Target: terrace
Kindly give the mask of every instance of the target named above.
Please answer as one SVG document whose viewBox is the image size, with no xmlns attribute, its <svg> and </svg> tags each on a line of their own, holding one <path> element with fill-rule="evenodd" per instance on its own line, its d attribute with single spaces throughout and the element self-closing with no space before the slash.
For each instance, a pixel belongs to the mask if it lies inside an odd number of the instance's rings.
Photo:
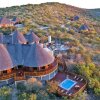
<svg viewBox="0 0 100 100">
<path fill-rule="evenodd" d="M 56 76 L 51 80 L 49 81 L 54 82 L 55 82 L 55 81 L 59 83 L 58 86 L 57 93 L 62 96 L 65 96 L 72 97 L 76 95 L 78 95 L 76 94 L 84 90 L 86 86 L 87 83 L 84 77 L 71 73 L 67 72 L 66 73 L 64 72 L 58 72 L 58 74 L 56 74 Z"/>
<path fill-rule="evenodd" d="M 35 69 L 31 67 L 26 67 L 18 68 L 16 67 L 8 71 L 8 70 L 1 72 L 0 76 L 0 80 L 4 80 L 12 78 L 15 78 L 13 79 L 17 81 L 21 80 L 25 80 L 26 78 L 26 76 L 40 76 L 52 73 L 53 71 L 57 70 L 58 66 L 57 62 L 53 62 L 52 64 L 48 65 L 48 68 L 47 66 L 43 66 L 43 68 L 41 67 L 42 68 L 37 68 Z"/>
</svg>

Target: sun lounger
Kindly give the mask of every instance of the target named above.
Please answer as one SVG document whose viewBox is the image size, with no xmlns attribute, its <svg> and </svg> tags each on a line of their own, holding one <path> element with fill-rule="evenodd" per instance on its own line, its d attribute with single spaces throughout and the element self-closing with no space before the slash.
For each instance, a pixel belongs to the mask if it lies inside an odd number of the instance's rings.
<svg viewBox="0 0 100 100">
<path fill-rule="evenodd" d="M 74 76 L 74 78 L 75 80 L 77 76 Z"/>
<path fill-rule="evenodd" d="M 71 93 L 67 94 L 70 96 L 73 94 Z"/>
<path fill-rule="evenodd" d="M 75 80 L 79 80 L 81 78 L 79 77 Z"/>
<path fill-rule="evenodd" d="M 61 92 L 64 92 L 64 90 L 61 90 Z"/>
<path fill-rule="evenodd" d="M 66 75 L 66 79 L 70 78 L 69 77 L 69 75 Z"/>
<path fill-rule="evenodd" d="M 83 77 L 82 79 L 79 81 L 83 81 Z"/>
<path fill-rule="evenodd" d="M 79 85 L 75 85 L 75 88 L 79 88 L 80 86 Z"/>
<path fill-rule="evenodd" d="M 68 94 L 68 91 L 65 93 Z"/>
</svg>

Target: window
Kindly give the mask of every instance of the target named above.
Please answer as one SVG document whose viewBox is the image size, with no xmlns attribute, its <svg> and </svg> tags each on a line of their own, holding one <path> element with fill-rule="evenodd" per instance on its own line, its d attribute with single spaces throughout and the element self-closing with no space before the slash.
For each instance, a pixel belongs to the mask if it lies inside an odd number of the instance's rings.
<svg viewBox="0 0 100 100">
<path fill-rule="evenodd" d="M 37 67 L 32 68 L 35 70 L 37 70 Z"/>
<path fill-rule="evenodd" d="M 18 68 L 19 69 L 23 68 L 23 66 L 21 65 L 19 65 Z"/>
<path fill-rule="evenodd" d="M 45 68 L 45 66 L 41 67 L 42 70 L 46 69 Z"/>
<path fill-rule="evenodd" d="M 4 73 L 2 74 L 7 74 L 7 70 L 6 70 L 2 72 Z"/>
</svg>

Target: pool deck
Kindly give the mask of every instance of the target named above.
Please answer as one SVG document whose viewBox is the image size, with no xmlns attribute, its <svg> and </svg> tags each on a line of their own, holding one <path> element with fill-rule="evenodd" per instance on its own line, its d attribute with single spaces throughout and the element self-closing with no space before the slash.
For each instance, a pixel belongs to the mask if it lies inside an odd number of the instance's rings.
<svg viewBox="0 0 100 100">
<path fill-rule="evenodd" d="M 66 72 L 67 73 L 63 72 L 58 72 L 58 74 L 50 81 L 55 81 L 59 82 L 59 84 L 65 80 L 65 79 L 69 79 L 73 80 L 77 82 L 70 90 L 66 90 L 62 88 L 59 86 L 58 87 L 58 94 L 62 96 L 67 96 L 72 97 L 78 94 L 78 92 L 83 91 L 85 88 L 87 83 L 85 79 L 84 77 L 83 79 L 83 77 L 72 73 Z"/>
</svg>

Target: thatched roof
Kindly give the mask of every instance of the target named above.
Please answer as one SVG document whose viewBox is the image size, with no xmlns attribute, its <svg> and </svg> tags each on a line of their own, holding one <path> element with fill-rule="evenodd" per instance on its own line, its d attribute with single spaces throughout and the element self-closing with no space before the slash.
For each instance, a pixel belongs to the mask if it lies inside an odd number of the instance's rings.
<svg viewBox="0 0 100 100">
<path fill-rule="evenodd" d="M 13 24 L 13 22 L 8 19 L 9 18 L 3 17 L 1 18 L 0 19 L 0 24 Z"/>
<path fill-rule="evenodd" d="M 17 30 L 13 32 L 12 35 L 12 37 L 13 41 L 12 39 L 13 44 L 22 43 L 20 44 L 25 44 L 27 42 L 25 38 L 22 33 Z"/>
<path fill-rule="evenodd" d="M 31 43 L 31 47 L 28 53 L 24 62 L 25 67 L 26 66 L 35 67 L 39 67 L 44 66 L 48 64 L 51 64 L 54 60 L 54 59 L 53 55 L 52 55 L 38 44 L 36 43 L 32 44 Z"/>
<path fill-rule="evenodd" d="M 79 30 L 88 30 L 89 29 L 88 25 L 84 24 L 80 26 Z"/>
<path fill-rule="evenodd" d="M 0 44 L 0 71 L 9 69 L 13 67 L 13 65 L 9 54 L 7 50 L 3 44 Z"/>
<path fill-rule="evenodd" d="M 54 60 L 54 58 L 52 54 L 43 48 L 40 44 L 35 43 L 33 44 L 26 44 L 28 45 L 20 44 L 14 44 L 16 45 L 11 44 L 7 44 L 6 46 L 12 60 L 14 66 L 21 65 L 32 67 L 39 67 L 44 66 L 48 64 L 51 64 Z"/>
<path fill-rule="evenodd" d="M 80 17 L 77 15 L 73 17 L 74 22 L 75 21 L 79 20 Z"/>
<path fill-rule="evenodd" d="M 12 20 L 14 24 L 20 22 L 20 19 L 15 16 L 15 18 L 14 16 Z"/>
<path fill-rule="evenodd" d="M 21 44 L 17 44 L 13 45 L 14 44 L 10 44 L 6 45 L 6 46 L 12 60 L 14 66 L 21 65 L 23 64 L 23 58 L 22 54 L 23 50 L 22 49 L 22 45 Z"/>
<path fill-rule="evenodd" d="M 3 43 L 3 39 L 4 39 L 3 33 L 0 33 L 0 43 Z"/>
<path fill-rule="evenodd" d="M 31 29 L 28 34 L 25 35 L 25 36 L 29 43 L 36 42 L 40 41 L 40 39 Z"/>
</svg>

